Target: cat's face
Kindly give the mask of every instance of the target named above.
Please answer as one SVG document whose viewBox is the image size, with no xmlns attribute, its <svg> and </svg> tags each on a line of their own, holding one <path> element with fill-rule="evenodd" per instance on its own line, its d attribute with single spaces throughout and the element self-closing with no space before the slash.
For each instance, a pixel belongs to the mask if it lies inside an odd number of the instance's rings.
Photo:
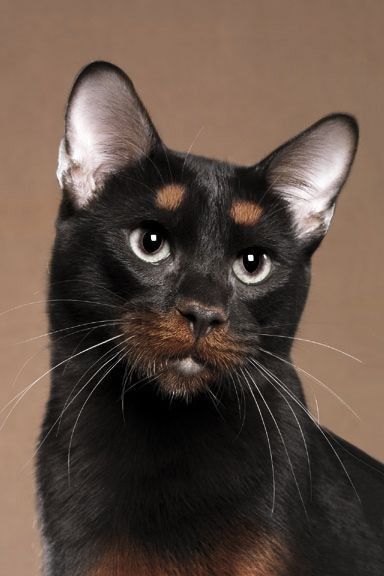
<svg viewBox="0 0 384 576">
<path fill-rule="evenodd" d="M 187 154 L 174 153 L 163 145 L 130 82 L 120 69 L 98 62 L 86 68 L 76 82 L 70 98 L 66 120 L 66 137 L 61 146 L 58 174 L 64 193 L 52 268 L 52 286 L 57 285 L 55 296 L 101 303 L 99 307 L 82 305 L 80 316 L 89 322 L 105 319 L 116 321 L 103 327 L 105 334 L 122 334 L 122 345 L 128 364 L 138 377 L 150 377 L 163 393 L 188 397 L 222 383 L 224 375 L 235 384 L 236 374 L 246 368 L 249 358 L 257 358 L 261 346 L 287 352 L 290 340 L 266 338 L 268 334 L 293 335 L 300 317 L 308 289 L 310 256 L 325 234 L 332 216 L 337 195 L 348 173 L 356 149 L 357 129 L 351 117 L 340 115 L 327 117 L 273 153 L 258 165 L 245 168 Z M 76 303 L 66 304 L 73 312 Z"/>
</svg>

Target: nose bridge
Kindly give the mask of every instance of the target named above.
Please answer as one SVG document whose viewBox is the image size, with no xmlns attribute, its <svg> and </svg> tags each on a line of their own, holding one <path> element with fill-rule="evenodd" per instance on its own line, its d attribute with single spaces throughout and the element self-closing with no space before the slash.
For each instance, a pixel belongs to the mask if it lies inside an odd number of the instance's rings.
<svg viewBox="0 0 384 576">
<path fill-rule="evenodd" d="M 203 271 L 194 270 L 184 274 L 180 282 L 178 289 L 178 300 L 194 302 L 208 308 L 221 309 L 225 315 L 227 313 L 230 291 L 227 280 L 225 282 L 225 274 Z"/>
<path fill-rule="evenodd" d="M 177 288 L 177 300 L 196 304 L 208 308 L 220 309 L 224 316 L 227 316 L 229 300 L 232 289 L 229 282 L 226 260 L 226 247 L 228 232 L 228 227 L 226 223 L 227 199 L 226 183 L 228 178 L 227 174 L 221 174 L 217 167 L 208 164 L 203 174 L 199 174 L 197 190 L 201 190 L 198 196 L 200 201 L 197 219 L 194 224 L 196 232 L 193 243 L 189 242 L 183 258 L 184 271 Z"/>
</svg>

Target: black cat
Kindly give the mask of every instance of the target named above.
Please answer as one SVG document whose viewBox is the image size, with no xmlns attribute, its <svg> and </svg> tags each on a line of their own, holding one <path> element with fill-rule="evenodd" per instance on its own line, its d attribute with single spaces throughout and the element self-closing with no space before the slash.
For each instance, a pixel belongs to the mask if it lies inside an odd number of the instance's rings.
<svg viewBox="0 0 384 576">
<path fill-rule="evenodd" d="M 290 358 L 292 340 L 305 303 L 310 279 L 310 258 L 328 229 L 339 192 L 348 174 L 356 150 L 358 130 L 354 118 L 339 113 L 323 118 L 253 167 L 244 167 L 172 151 L 164 146 L 128 77 L 113 65 L 97 61 L 84 69 L 74 84 L 67 109 L 65 138 L 61 144 L 58 175 L 63 192 L 50 273 L 49 317 L 52 334 L 52 386 L 38 452 L 37 473 L 46 576 L 326 576 L 378 576 L 384 574 L 384 467 L 320 426 L 307 409 L 301 385 Z"/>
</svg>

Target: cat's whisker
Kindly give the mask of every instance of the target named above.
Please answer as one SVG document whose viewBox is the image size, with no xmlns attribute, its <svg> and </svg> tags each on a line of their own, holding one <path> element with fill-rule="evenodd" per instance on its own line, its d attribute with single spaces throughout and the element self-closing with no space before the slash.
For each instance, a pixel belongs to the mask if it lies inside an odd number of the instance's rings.
<svg viewBox="0 0 384 576">
<path fill-rule="evenodd" d="M 28 364 L 34 359 L 43 351 L 47 349 L 47 346 L 44 346 L 36 352 L 25 361 L 17 373 L 11 385 L 12 389 L 16 384 L 16 383 Z M 87 333 L 81 340 L 77 347 L 74 349 L 73 354 L 74 354 L 81 344 L 88 336 L 93 329 L 90 329 Z M 69 335 L 67 334 L 57 339 L 57 341 L 61 340 Z M 71 335 L 84 331 L 82 329 L 81 331 L 77 331 L 70 334 Z M 63 374 L 64 374 L 69 363 L 64 367 Z"/>
<path fill-rule="evenodd" d="M 18 380 L 28 364 L 33 360 L 40 354 L 47 349 L 47 345 L 45 345 L 32 355 L 26 360 L 18 371 L 11 385 L 11 389 L 15 386 Z M 89 330 L 86 328 L 81 330 L 75 331 L 71 333 L 65 334 L 57 339 L 56 342 L 68 337 L 75 335 L 84 331 Z M 61 332 L 68 329 L 62 329 L 57 331 L 35 337 L 33 339 L 36 340 L 49 334 L 49 335 Z M 32 338 L 24 341 L 19 342 L 19 344 L 26 343 L 32 340 Z M 85 338 L 82 338 L 77 348 L 81 345 Z M 91 328 L 86 336 L 92 331 Z M 97 327 L 102 327 L 105 325 L 103 324 Z M 76 327 L 74 326 L 68 328 L 69 329 Z M 65 366 L 63 374 L 66 370 Z M 78 325 L 82 327 L 82 324 Z M 76 347 L 74 351 L 76 351 Z"/>
<path fill-rule="evenodd" d="M 128 380 L 128 373 L 129 365 L 127 361 L 126 363 L 123 378 L 123 384 L 121 398 L 121 406 L 122 414 L 124 422 L 125 422 L 125 400 L 124 395 L 125 397 L 125 392 Z"/>
<path fill-rule="evenodd" d="M 314 399 L 316 408 L 316 419 L 318 424 L 320 425 L 320 418 L 319 405 L 317 397 L 315 392 L 313 392 Z"/>
<path fill-rule="evenodd" d="M 33 360 L 40 354 L 44 351 L 47 351 L 49 347 L 48 344 L 44 344 L 41 348 L 28 357 L 19 369 L 14 378 L 10 386 L 11 389 L 13 389 L 18 381 L 21 375 L 25 369 L 30 363 Z"/>
<path fill-rule="evenodd" d="M 131 379 L 136 369 L 139 364 L 139 358 L 137 354 L 137 350 L 134 351 L 135 355 L 132 361 L 131 360 L 131 365 L 129 373 L 128 378 Z"/>
<path fill-rule="evenodd" d="M 266 424 L 261 410 L 256 398 L 254 394 L 251 386 L 242 368 L 240 366 L 239 369 L 243 376 L 245 382 L 254 401 L 256 407 L 258 411 L 265 433 L 267 441 L 269 452 L 271 466 L 272 478 L 272 501 L 271 514 L 273 515 L 275 509 L 276 495 L 276 485 L 275 472 L 274 461 L 272 451 L 271 443 Z"/>
<path fill-rule="evenodd" d="M 349 358 L 359 363 L 363 363 L 362 360 L 347 352 L 343 350 L 327 344 L 325 343 L 305 338 L 274 334 L 264 333 L 259 333 L 256 335 L 266 337 L 280 338 L 292 340 L 302 342 L 310 343 L 324 348 L 329 349 Z"/>
<path fill-rule="evenodd" d="M 251 380 L 267 409 L 271 417 L 276 428 L 284 448 L 295 485 L 306 516 L 308 519 L 308 516 L 303 496 L 300 487 L 288 449 L 284 437 L 273 413 L 263 395 L 260 388 L 246 367 L 244 368 Z"/>
<path fill-rule="evenodd" d="M 228 371 L 228 375 L 230 379 L 234 389 L 237 401 L 239 414 L 239 417 L 242 421 L 240 430 L 240 434 L 242 430 L 243 429 L 245 417 L 242 418 L 241 410 L 240 399 L 238 389 L 235 381 L 231 372 L 232 371 Z"/>
<path fill-rule="evenodd" d="M 225 421 L 225 419 L 223 415 L 219 409 L 219 405 L 221 404 L 220 400 L 218 398 L 211 389 L 207 385 L 206 390 L 215 409 L 218 414 L 223 421 Z"/>
<path fill-rule="evenodd" d="M 134 152 L 135 150 L 138 155 L 138 157 L 143 158 L 150 162 L 150 163 L 154 168 L 160 179 L 163 185 L 165 185 L 165 183 L 162 175 L 161 172 L 158 167 L 152 159 L 148 153 L 148 150 L 146 150 L 139 146 L 131 140 L 130 142 L 130 146 Z"/>
<path fill-rule="evenodd" d="M 151 376 L 147 375 L 138 380 L 134 381 L 128 388 L 125 388 L 124 392 L 124 396 L 126 395 L 140 384 L 144 383 L 148 384 L 156 380 L 164 371 L 159 371 L 158 373 Z"/>
<path fill-rule="evenodd" d="M 193 147 L 197 141 L 203 131 L 205 127 L 206 126 L 202 125 L 196 134 L 190 145 L 184 158 L 184 161 L 182 167 L 181 175 L 181 179 L 183 179 L 184 172 L 186 164 L 187 161 L 191 153 Z"/>
<path fill-rule="evenodd" d="M 57 424 L 60 428 L 60 423 L 65 413 L 68 409 L 74 402 L 81 393 L 93 379 L 101 370 L 105 365 L 105 364 L 99 369 L 95 372 L 92 375 L 71 400 L 70 397 L 80 382 L 86 374 L 109 354 L 121 345 L 119 344 L 110 349 L 94 362 L 90 368 L 82 375 L 76 384 L 72 389 L 59 416 L 54 422 L 43 438 L 38 445 L 31 459 L 26 463 L 28 464 L 37 454 Z M 117 357 L 117 354 L 107 361 L 112 360 Z"/>
<path fill-rule="evenodd" d="M 107 287 L 92 281 L 87 280 L 79 278 L 71 278 L 73 279 L 60 280 L 53 282 L 51 282 L 51 286 L 55 286 L 59 284 L 74 283 L 84 284 L 89 285 L 93 287 L 99 288 L 116 298 L 120 299 L 125 305 L 126 301 L 123 297 Z"/>
<path fill-rule="evenodd" d="M 144 356 L 144 352 L 143 351 L 139 352 L 138 353 L 136 349 L 135 352 L 135 356 L 131 364 L 131 368 L 129 374 L 129 380 L 132 376 L 132 375 L 135 371 L 139 365 L 141 365 Z"/>
<path fill-rule="evenodd" d="M 90 326 L 95 325 L 98 327 L 106 327 L 121 324 L 122 322 L 121 320 L 113 319 L 107 320 L 99 320 L 90 322 L 82 323 L 64 328 L 48 332 L 19 341 L 15 344 L 23 344 L 31 342 L 47 337 L 69 331 L 69 330 L 79 328 L 84 328 L 84 332 Z M 82 332 L 81 330 L 65 334 L 65 338 Z"/>
<path fill-rule="evenodd" d="M 171 179 L 172 183 L 174 183 L 174 177 L 171 168 L 167 151 L 167 148 L 163 142 L 161 142 L 162 149 L 165 155 L 168 169 L 169 175 Z"/>
<path fill-rule="evenodd" d="M 334 447 L 321 427 L 319 426 L 314 417 L 304 404 L 298 399 L 292 393 L 289 389 L 272 371 L 268 370 L 274 378 L 276 382 L 288 395 L 304 412 L 313 423 L 318 430 L 324 438 L 336 457 L 340 464 L 343 470 L 346 475 L 349 482 L 359 502 L 361 502 L 360 497 L 352 480 L 344 464 L 340 458 Z"/>
<path fill-rule="evenodd" d="M 77 387 L 86 375 L 103 359 L 109 354 L 119 348 L 119 352 L 121 352 L 121 346 L 126 343 L 128 339 L 122 343 L 120 342 L 114 346 L 97 359 L 81 376 L 77 381 L 70 392 L 64 405 L 62 412 L 60 416 L 59 425 L 64 414 L 65 413 L 71 397 L 73 393 Z M 72 399 L 75 400 L 76 398 L 93 378 L 96 376 L 99 371 L 99 369 L 86 383 L 80 390 L 78 394 Z M 66 364 L 65 369 L 67 368 L 68 364 Z"/>
<path fill-rule="evenodd" d="M 120 349 L 117 354 L 103 364 L 102 369 L 108 364 L 116 359 L 118 355 L 118 360 L 110 367 L 104 375 L 100 378 L 87 397 L 82 406 L 75 421 L 71 434 L 69 443 L 67 460 L 68 480 L 68 486 L 70 486 L 70 474 L 71 454 L 71 450 L 73 442 L 74 434 L 80 418 L 89 400 L 99 386 L 108 375 L 119 363 L 123 357 Z"/>
<path fill-rule="evenodd" d="M 270 378 L 273 378 L 273 374 L 259 362 L 253 358 L 248 361 L 255 366 L 260 374 L 268 381 L 283 399 L 289 408 L 294 417 L 296 423 L 300 432 L 303 442 L 307 460 L 309 478 L 310 490 L 311 500 L 312 498 L 312 472 L 310 460 L 309 452 L 305 436 L 301 425 L 296 414 L 291 405 L 285 397 L 280 391 L 273 383 Z M 261 391 L 258 392 L 261 394 Z"/>
<path fill-rule="evenodd" d="M 103 306 L 101 307 L 115 308 L 120 310 L 124 309 L 120 306 L 114 305 L 109 303 L 105 303 L 96 301 L 77 299 L 62 299 L 55 299 L 41 300 L 33 301 L 17 305 L 4 311 L 0 312 L 0 317 L 11 312 L 16 311 L 28 306 L 40 304 L 55 303 L 69 302 L 74 303 L 82 303 Z"/>
<path fill-rule="evenodd" d="M 258 346 L 258 349 L 262 352 L 271 356 L 292 367 L 296 370 L 307 376 L 320 385 L 340 401 L 342 405 L 346 408 L 360 421 L 362 421 L 360 417 L 350 405 L 344 400 L 331 388 L 327 384 L 310 373 L 297 365 L 295 365 L 282 357 L 271 352 L 265 349 Z"/>
<path fill-rule="evenodd" d="M 272 218 L 277 214 L 281 212 L 286 212 L 286 207 L 277 201 L 275 201 L 272 205 L 271 203 L 271 208 L 268 212 L 269 219 L 270 218 Z"/>
<path fill-rule="evenodd" d="M 118 338 L 124 337 L 122 335 L 118 335 L 110 338 L 94 345 L 72 356 L 61 361 L 57 364 L 46 371 L 40 376 L 36 379 L 20 392 L 15 395 L 0 411 L 1 415 L 13 402 L 14 404 L 6 416 L 2 423 L 0 427 L 0 432 L 1 432 L 9 418 L 19 403 L 28 392 L 39 382 L 46 376 L 70 360 L 98 347 Z"/>
<path fill-rule="evenodd" d="M 69 394 L 62 410 L 59 415 L 54 422 L 47 432 L 44 437 L 39 443 L 32 457 L 33 459 L 42 447 L 56 426 L 57 424 L 58 430 L 57 428 L 56 436 L 58 435 L 62 419 L 65 413 L 68 409 L 73 403 L 80 394 L 99 372 L 103 367 L 102 365 L 101 369 L 96 371 L 92 375 L 85 384 L 71 400 L 70 398 L 75 389 L 78 385 L 80 381 L 78 381 Z M 89 370 L 98 364 L 106 355 L 111 353 L 111 351 L 116 349 L 116 346 L 111 350 L 109 350 L 99 358 L 93 363 Z M 83 374 L 80 379 L 81 380 L 85 374 Z"/>
<path fill-rule="evenodd" d="M 129 176 L 125 175 L 124 176 L 124 180 L 130 181 L 141 186 L 152 193 L 150 194 L 156 195 L 156 191 L 151 187 L 147 184 L 141 180 L 138 180 Z"/>
<path fill-rule="evenodd" d="M 82 344 L 85 342 L 92 332 L 94 332 L 97 327 L 91 327 L 88 331 L 88 328 L 82 329 L 78 332 L 81 333 L 84 331 L 86 332 L 84 335 L 76 345 L 73 349 L 71 355 L 73 355 L 78 352 L 77 351 L 81 349 Z M 67 370 L 70 365 L 69 361 L 64 367 L 64 368 L 61 375 L 63 377 L 65 374 Z M 58 339 L 60 340 L 64 337 L 62 337 Z M 66 337 L 67 335 L 63 336 Z"/>
<path fill-rule="evenodd" d="M 238 434 L 238 438 L 239 437 L 243 429 L 246 419 L 246 409 L 247 405 L 244 391 L 243 386 L 239 385 L 240 392 L 243 404 L 243 415 L 240 429 Z M 235 383 L 235 380 L 233 380 L 235 387 L 236 389 L 237 387 Z"/>
</svg>

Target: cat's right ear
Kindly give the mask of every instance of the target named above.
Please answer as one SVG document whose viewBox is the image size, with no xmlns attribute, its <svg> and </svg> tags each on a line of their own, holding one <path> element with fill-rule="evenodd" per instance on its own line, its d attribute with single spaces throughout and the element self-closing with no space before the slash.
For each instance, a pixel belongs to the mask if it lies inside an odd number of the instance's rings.
<svg viewBox="0 0 384 576">
<path fill-rule="evenodd" d="M 141 160 L 150 153 L 160 140 L 148 114 L 139 98 L 131 81 L 121 69 L 107 62 L 94 62 L 84 68 L 78 76 L 71 91 L 67 107 L 65 121 L 65 135 L 60 145 L 57 175 L 61 188 L 69 193 L 77 207 L 81 207 L 86 205 L 97 192 L 101 190 L 107 177 Z"/>
<path fill-rule="evenodd" d="M 332 114 L 317 122 L 301 133 L 281 146 L 265 159 L 262 163 L 268 188 L 284 200 L 292 217 L 297 238 L 306 242 L 317 243 L 325 234 L 331 221 L 338 195 L 349 173 L 356 151 L 358 139 L 358 128 L 355 118 L 346 114 Z"/>
</svg>

